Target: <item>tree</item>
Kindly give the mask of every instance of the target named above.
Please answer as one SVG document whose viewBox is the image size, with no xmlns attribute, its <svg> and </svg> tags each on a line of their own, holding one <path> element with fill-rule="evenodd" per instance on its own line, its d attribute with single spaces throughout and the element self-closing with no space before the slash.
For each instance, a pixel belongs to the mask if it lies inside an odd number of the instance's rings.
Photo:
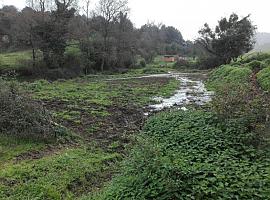
<svg viewBox="0 0 270 200">
<path fill-rule="evenodd" d="M 4 42 L 2 45 L 0 42 L 0 47 L 3 48 L 7 48 L 13 45 L 14 39 L 14 35 L 12 29 L 15 23 L 18 13 L 18 11 L 16 7 L 12 6 L 5 6 L 1 9 L 0 10 L 0 35 L 1 41 L 3 36 L 4 38 Z"/>
<path fill-rule="evenodd" d="M 120 67 L 127 67 L 131 66 L 134 62 L 134 57 L 136 45 L 136 37 L 134 29 L 132 22 L 128 19 L 128 15 L 121 12 L 117 21 L 115 24 L 115 28 L 114 35 L 116 42 L 114 46 L 116 47 L 116 53 L 117 65 Z"/>
<path fill-rule="evenodd" d="M 163 54 L 165 53 L 163 49 L 162 43 L 162 38 L 160 32 L 161 23 L 157 25 L 153 23 L 147 23 L 140 28 L 139 33 L 139 50 L 138 48 L 139 53 L 147 62 L 151 62 L 157 54 Z"/>
<path fill-rule="evenodd" d="M 199 32 L 201 36 L 198 41 L 212 57 L 217 57 L 223 64 L 229 63 L 232 59 L 234 60 L 241 55 L 250 51 L 253 47 L 255 43 L 254 37 L 256 28 L 249 19 L 250 15 L 247 16 L 241 19 L 235 14 L 231 14 L 229 19 L 223 18 L 219 21 L 217 26 L 216 26 L 215 30 L 211 30 L 211 29 L 207 23 L 204 26 Z"/>
<path fill-rule="evenodd" d="M 43 13 L 52 9 L 54 5 L 54 0 L 26 0 L 26 5 L 36 11 Z"/>
<path fill-rule="evenodd" d="M 120 13 L 125 13 L 129 11 L 128 5 L 128 1 L 126 0 L 100 0 L 96 9 L 96 11 L 97 15 L 101 17 L 100 20 L 100 31 L 103 38 L 103 43 L 102 45 L 103 49 L 102 56 L 101 71 L 103 71 L 105 65 L 108 60 L 109 52 L 109 39 L 112 33 L 114 23 L 120 15 Z"/>
<path fill-rule="evenodd" d="M 59 0 L 55 0 L 56 10 L 52 11 L 48 20 L 41 21 L 35 28 L 35 33 L 39 40 L 39 48 L 43 53 L 43 59 L 47 66 L 51 68 L 55 68 L 59 67 L 63 65 L 63 60 L 64 54 L 67 44 L 68 26 L 70 21 L 74 16 L 76 10 L 71 6 L 77 1 L 73 0 L 65 0 L 61 1 Z"/>
<path fill-rule="evenodd" d="M 86 20 L 88 24 L 89 21 L 90 15 L 90 10 L 91 12 L 90 7 L 90 0 L 83 0 L 84 5 L 85 4 L 82 8 L 83 11 L 85 16 L 86 16 Z"/>
<path fill-rule="evenodd" d="M 16 24 L 13 29 L 14 36 L 16 41 L 16 46 L 20 46 L 28 48 L 29 46 L 32 50 L 32 55 L 33 67 L 35 67 L 36 61 L 36 54 L 37 44 L 38 42 L 36 36 L 35 38 L 34 28 L 39 22 L 39 15 L 36 11 L 29 7 L 26 7 L 19 13 L 15 23 L 17 23 Z"/>
<path fill-rule="evenodd" d="M 172 26 L 166 26 L 164 25 L 162 26 L 160 31 L 161 31 L 162 38 L 166 44 L 171 44 L 175 43 L 181 45 L 182 45 L 184 41 L 182 36 L 181 32 L 174 27 Z"/>
</svg>

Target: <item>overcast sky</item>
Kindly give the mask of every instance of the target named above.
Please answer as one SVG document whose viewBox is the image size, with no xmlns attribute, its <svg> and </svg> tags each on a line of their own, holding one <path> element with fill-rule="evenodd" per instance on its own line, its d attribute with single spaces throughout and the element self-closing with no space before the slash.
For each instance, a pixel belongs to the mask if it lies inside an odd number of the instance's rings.
<svg viewBox="0 0 270 200">
<path fill-rule="evenodd" d="M 195 39 L 197 35 L 198 30 L 202 27 L 205 22 L 208 22 L 210 26 L 215 26 L 218 20 L 223 16 L 228 16 L 233 12 L 234 12 L 241 16 L 245 16 L 251 13 L 251 19 L 258 27 L 258 32 L 270 32 L 270 0 L 194 0 L 129 0 L 129 6 L 131 9 L 130 15 L 132 20 L 135 24 L 138 27 L 144 24 L 148 21 L 152 22 L 161 23 L 174 26 L 181 31 L 185 39 Z M 0 0 L 4 4 L 12 4 L 19 8 L 23 8 L 25 5 L 25 0 Z M 94 8 L 97 0 L 92 0 L 93 9 Z"/>
</svg>

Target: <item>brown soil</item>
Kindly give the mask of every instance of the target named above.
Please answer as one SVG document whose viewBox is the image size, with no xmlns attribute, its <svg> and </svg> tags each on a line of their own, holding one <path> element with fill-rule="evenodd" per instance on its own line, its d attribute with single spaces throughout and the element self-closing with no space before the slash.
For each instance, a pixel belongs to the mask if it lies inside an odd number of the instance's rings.
<svg viewBox="0 0 270 200">
<path fill-rule="evenodd" d="M 74 147 L 78 145 L 76 144 L 72 143 L 74 144 L 56 145 L 47 145 L 44 149 L 38 150 L 34 150 L 23 153 L 18 155 L 13 159 L 14 163 L 19 163 L 20 161 L 27 160 L 37 160 L 42 158 L 48 156 L 55 154 L 60 154 L 62 150 L 68 147 Z"/>
</svg>

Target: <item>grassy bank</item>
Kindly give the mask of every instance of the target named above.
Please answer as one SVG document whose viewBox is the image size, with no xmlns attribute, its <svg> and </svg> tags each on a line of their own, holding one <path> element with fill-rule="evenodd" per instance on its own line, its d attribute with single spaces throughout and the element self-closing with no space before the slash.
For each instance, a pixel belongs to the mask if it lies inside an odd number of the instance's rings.
<svg viewBox="0 0 270 200">
<path fill-rule="evenodd" d="M 270 64 L 269 66 L 264 69 L 263 69 L 257 74 L 257 78 L 260 85 L 264 90 L 269 91 L 270 91 Z"/>
</svg>

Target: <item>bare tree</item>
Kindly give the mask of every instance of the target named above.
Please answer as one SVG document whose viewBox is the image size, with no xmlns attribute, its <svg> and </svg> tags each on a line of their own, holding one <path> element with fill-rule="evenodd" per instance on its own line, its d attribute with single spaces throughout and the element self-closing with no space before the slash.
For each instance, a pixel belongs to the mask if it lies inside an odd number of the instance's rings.
<svg viewBox="0 0 270 200">
<path fill-rule="evenodd" d="M 43 13 L 47 11 L 52 9 L 53 7 L 53 0 L 26 0 L 26 5 L 36 11 L 42 12 Z"/>
<path fill-rule="evenodd" d="M 85 4 L 82 8 L 83 11 L 86 17 L 87 21 L 87 24 L 89 22 L 90 14 L 90 0 L 83 0 L 84 5 Z"/>
<path fill-rule="evenodd" d="M 32 50 L 32 55 L 33 67 L 35 67 L 36 63 L 36 46 L 37 41 L 34 35 L 34 27 L 37 25 L 38 21 L 38 13 L 33 10 L 34 9 L 28 8 L 24 8 L 19 14 L 19 15 L 16 20 L 16 26 L 14 26 L 14 34 L 16 38 L 17 41 L 22 44 L 28 46 L 30 46 Z"/>
<path fill-rule="evenodd" d="M 72 7 L 77 9 L 78 5 L 78 0 L 54 0 L 56 7 L 57 5 L 57 9 L 59 9 L 66 10 Z"/>
<path fill-rule="evenodd" d="M 102 62 L 101 67 L 101 71 L 103 71 L 106 60 L 106 57 L 108 53 L 108 39 L 113 29 L 112 25 L 114 20 L 115 22 L 120 15 L 120 13 L 125 13 L 129 11 L 128 4 L 128 0 L 100 0 L 96 9 L 97 16 L 101 16 L 101 20 L 103 43 Z"/>
</svg>

